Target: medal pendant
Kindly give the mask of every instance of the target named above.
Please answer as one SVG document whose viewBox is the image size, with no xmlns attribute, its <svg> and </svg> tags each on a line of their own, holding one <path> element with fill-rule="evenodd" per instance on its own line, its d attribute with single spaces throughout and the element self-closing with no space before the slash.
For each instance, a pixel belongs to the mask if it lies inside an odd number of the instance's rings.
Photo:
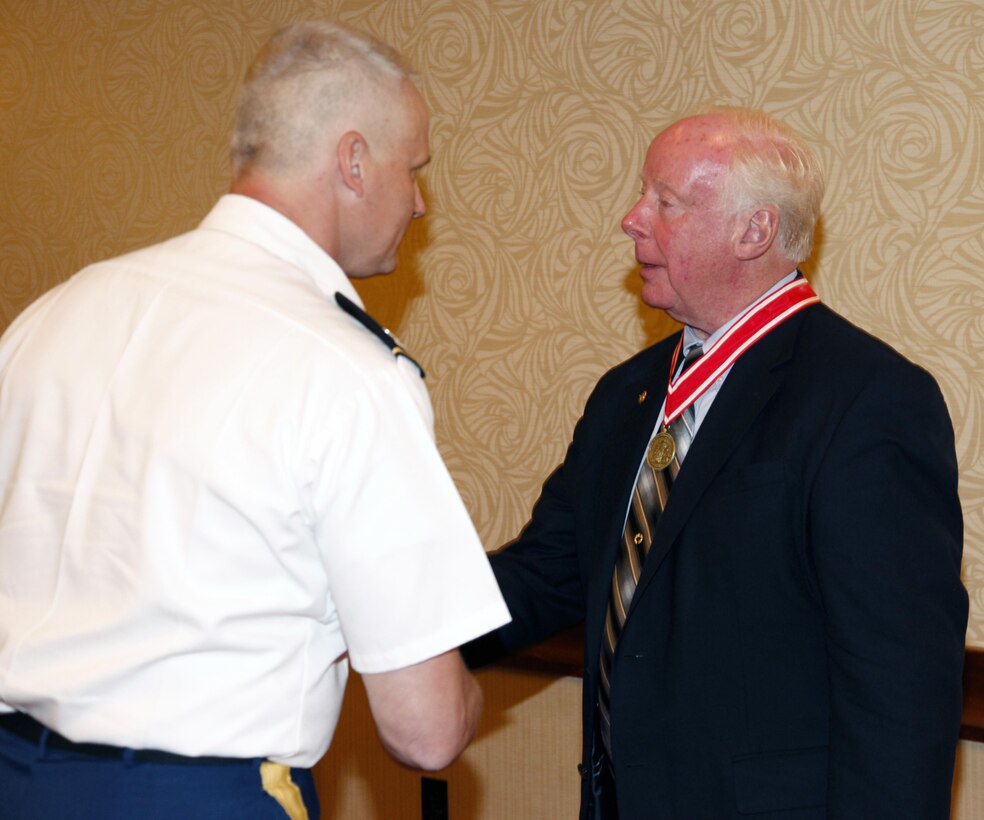
<svg viewBox="0 0 984 820">
<path fill-rule="evenodd" d="M 675 441 L 665 424 L 649 443 L 646 454 L 646 460 L 649 466 L 655 471 L 663 470 L 671 464 L 675 455 L 676 449 Z"/>
</svg>

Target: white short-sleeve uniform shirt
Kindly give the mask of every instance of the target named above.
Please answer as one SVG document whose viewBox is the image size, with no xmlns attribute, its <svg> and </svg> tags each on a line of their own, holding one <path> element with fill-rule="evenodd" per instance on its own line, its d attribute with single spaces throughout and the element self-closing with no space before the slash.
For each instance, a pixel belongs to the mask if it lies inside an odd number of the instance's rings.
<svg viewBox="0 0 984 820">
<path fill-rule="evenodd" d="M 476 532 L 434 444 L 432 408 L 419 372 L 334 304 L 335 291 L 360 301 L 338 266 L 291 221 L 252 199 L 223 196 L 198 229 L 158 245 L 89 267 L 42 297 L 14 322 L 0 342 L 0 709 L 20 709 L 72 739 L 198 755 L 264 757 L 307 768 L 324 755 L 337 722 L 349 665 L 365 672 L 387 671 L 425 660 L 509 621 Z"/>
</svg>

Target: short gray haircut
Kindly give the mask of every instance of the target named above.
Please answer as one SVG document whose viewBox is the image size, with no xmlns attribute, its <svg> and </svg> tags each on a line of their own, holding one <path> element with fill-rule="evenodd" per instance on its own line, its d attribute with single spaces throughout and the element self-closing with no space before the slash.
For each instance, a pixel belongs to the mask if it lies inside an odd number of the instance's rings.
<svg viewBox="0 0 984 820">
<path fill-rule="evenodd" d="M 416 84 L 419 78 L 406 60 L 393 48 L 371 36 L 335 22 L 321 20 L 298 23 L 279 30 L 256 56 L 246 76 L 240 96 L 231 146 L 232 177 L 237 177 L 250 166 L 279 169 L 289 168 L 308 157 L 319 135 L 372 87 L 397 87 L 405 81 Z"/>
<path fill-rule="evenodd" d="M 812 251 L 813 239 L 825 188 L 824 174 L 817 157 L 795 131 L 766 113 L 757 109 L 717 107 L 704 112 L 705 116 L 723 119 L 729 127 L 733 145 L 727 184 L 722 195 L 726 206 L 733 214 L 769 203 L 778 209 L 780 220 L 777 242 L 783 254 L 797 265 L 806 259 Z"/>
</svg>

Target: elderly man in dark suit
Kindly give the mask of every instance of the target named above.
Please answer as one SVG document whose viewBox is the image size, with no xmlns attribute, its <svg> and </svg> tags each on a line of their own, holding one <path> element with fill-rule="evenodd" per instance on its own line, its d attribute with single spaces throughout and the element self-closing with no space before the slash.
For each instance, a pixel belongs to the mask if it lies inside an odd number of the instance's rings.
<svg viewBox="0 0 984 820">
<path fill-rule="evenodd" d="M 930 375 L 823 305 L 796 267 L 810 253 L 824 181 L 815 156 L 790 129 L 758 111 L 726 109 L 680 120 L 653 139 L 643 167 L 641 196 L 621 224 L 635 243 L 646 305 L 664 310 L 685 328 L 606 373 L 590 397 L 563 462 L 549 478 L 520 538 L 491 559 L 514 621 L 469 648 L 473 662 L 530 644 L 583 620 L 585 625 L 582 818 L 889 820 L 947 818 L 959 722 L 967 596 L 960 580 L 962 526 L 952 428 L 941 393 Z"/>
</svg>

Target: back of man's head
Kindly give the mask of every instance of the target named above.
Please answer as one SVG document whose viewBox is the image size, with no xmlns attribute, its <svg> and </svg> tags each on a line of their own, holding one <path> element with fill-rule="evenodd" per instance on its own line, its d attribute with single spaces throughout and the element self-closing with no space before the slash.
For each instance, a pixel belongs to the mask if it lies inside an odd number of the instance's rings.
<svg viewBox="0 0 984 820">
<path fill-rule="evenodd" d="M 780 213 L 780 226 L 776 245 L 786 258 L 797 264 L 809 256 L 825 186 L 823 171 L 815 154 L 796 132 L 760 109 L 717 107 L 708 110 L 705 114 L 726 121 L 733 146 L 728 188 L 725 194 L 732 209 L 736 212 L 764 204 L 774 205 Z"/>
<path fill-rule="evenodd" d="M 232 175 L 235 180 L 248 171 L 283 172 L 300 168 L 326 131 L 334 127 L 345 128 L 358 110 L 366 111 L 383 93 L 396 93 L 406 81 L 416 82 L 416 75 L 401 55 L 389 46 L 366 34 L 329 21 L 310 21 L 291 25 L 277 32 L 256 57 L 247 74 L 241 94 L 231 146 Z"/>
</svg>

